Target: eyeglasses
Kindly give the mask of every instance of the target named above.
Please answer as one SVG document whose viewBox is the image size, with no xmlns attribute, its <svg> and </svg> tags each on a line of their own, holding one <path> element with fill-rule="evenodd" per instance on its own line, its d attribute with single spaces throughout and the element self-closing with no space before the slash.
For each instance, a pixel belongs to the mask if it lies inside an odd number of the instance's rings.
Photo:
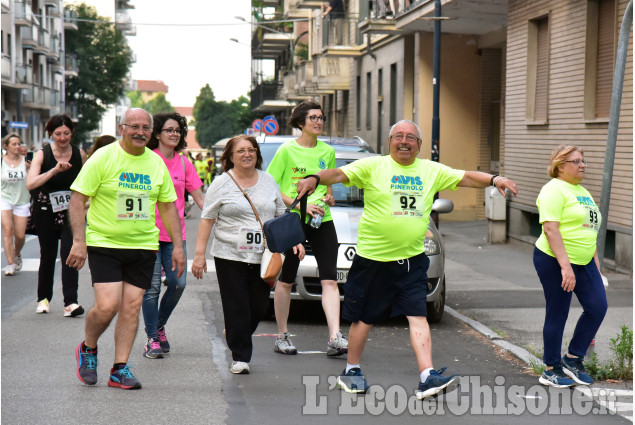
<svg viewBox="0 0 635 425">
<path fill-rule="evenodd" d="M 585 165 L 585 166 L 589 164 L 588 163 L 587 160 L 581 159 L 578 159 L 574 160 L 565 160 L 564 162 L 576 164 L 574 165 L 579 166 L 581 163 Z"/>
<path fill-rule="evenodd" d="M 182 134 L 181 130 L 178 128 L 166 128 L 161 130 L 162 132 L 166 132 L 168 135 L 177 134 L 179 135 Z"/>
<path fill-rule="evenodd" d="M 326 122 L 327 119 L 326 116 L 317 116 L 311 115 L 313 116 L 308 116 L 309 120 L 314 123 L 319 121 L 324 122 Z"/>
<path fill-rule="evenodd" d="M 421 139 L 415 136 L 410 134 L 406 135 L 399 133 L 391 136 L 391 138 L 399 142 L 402 142 L 405 138 L 408 142 L 415 143 L 421 141 Z"/>
<path fill-rule="evenodd" d="M 253 155 L 257 153 L 257 149 L 253 148 L 250 148 L 246 150 L 245 149 L 241 149 L 234 152 L 236 154 L 241 155 L 245 155 L 247 152 L 249 155 Z"/>
<path fill-rule="evenodd" d="M 149 126 L 141 126 L 136 124 L 132 125 L 123 123 L 122 126 L 127 126 L 132 130 L 136 132 L 140 130 L 147 133 L 152 131 L 152 128 Z"/>
</svg>

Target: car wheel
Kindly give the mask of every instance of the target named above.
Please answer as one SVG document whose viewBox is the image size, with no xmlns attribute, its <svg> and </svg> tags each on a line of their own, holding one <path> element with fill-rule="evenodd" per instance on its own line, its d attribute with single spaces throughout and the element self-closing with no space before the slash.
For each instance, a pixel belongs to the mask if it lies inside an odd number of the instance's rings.
<svg viewBox="0 0 635 425">
<path fill-rule="evenodd" d="M 435 323 L 440 322 L 443 316 L 445 304 L 445 276 L 443 276 L 442 285 L 440 295 L 440 299 L 437 301 L 427 303 L 427 319 L 429 323 Z"/>
</svg>

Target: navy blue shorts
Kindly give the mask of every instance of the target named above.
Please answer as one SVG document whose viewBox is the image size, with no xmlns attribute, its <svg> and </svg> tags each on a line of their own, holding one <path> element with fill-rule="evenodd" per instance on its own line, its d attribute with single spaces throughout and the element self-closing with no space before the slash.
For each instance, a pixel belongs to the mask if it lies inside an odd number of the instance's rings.
<svg viewBox="0 0 635 425">
<path fill-rule="evenodd" d="M 388 308 L 392 307 L 391 317 L 402 315 L 427 317 L 426 301 L 427 293 L 427 272 L 430 262 L 426 255 L 423 253 L 412 258 L 389 262 L 380 262 L 367 259 L 356 255 L 351 266 L 345 288 L 345 294 L 341 317 L 352 322 L 362 321 L 367 324 L 375 324 L 384 316 Z"/>
</svg>

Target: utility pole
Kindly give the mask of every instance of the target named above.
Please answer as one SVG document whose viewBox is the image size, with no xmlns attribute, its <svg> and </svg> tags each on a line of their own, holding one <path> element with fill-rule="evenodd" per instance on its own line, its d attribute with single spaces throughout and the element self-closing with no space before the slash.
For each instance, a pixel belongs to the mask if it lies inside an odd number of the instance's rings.
<svg viewBox="0 0 635 425">
<path fill-rule="evenodd" d="M 432 123 L 431 152 L 431 160 L 439 163 L 440 155 L 440 126 L 439 109 L 440 87 L 440 66 L 441 44 L 441 0 L 435 0 L 434 38 L 433 41 L 433 100 Z M 431 216 L 436 226 L 439 227 L 438 218 L 438 214 L 432 211 Z M 438 193 L 435 193 L 434 200 L 438 199 Z"/>
</svg>

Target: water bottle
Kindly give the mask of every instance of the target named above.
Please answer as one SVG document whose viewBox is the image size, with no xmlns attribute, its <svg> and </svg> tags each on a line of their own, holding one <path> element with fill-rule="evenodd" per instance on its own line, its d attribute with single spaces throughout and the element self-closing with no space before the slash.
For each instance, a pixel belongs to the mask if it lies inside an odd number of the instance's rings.
<svg viewBox="0 0 635 425">
<path fill-rule="evenodd" d="M 311 220 L 309 224 L 311 227 L 316 229 L 320 227 L 321 223 L 322 223 L 323 215 L 318 213 L 315 213 L 315 215 Z M 320 201 L 314 205 L 318 206 L 323 209 L 327 208 L 326 207 L 326 204 L 324 202 Z"/>
</svg>

